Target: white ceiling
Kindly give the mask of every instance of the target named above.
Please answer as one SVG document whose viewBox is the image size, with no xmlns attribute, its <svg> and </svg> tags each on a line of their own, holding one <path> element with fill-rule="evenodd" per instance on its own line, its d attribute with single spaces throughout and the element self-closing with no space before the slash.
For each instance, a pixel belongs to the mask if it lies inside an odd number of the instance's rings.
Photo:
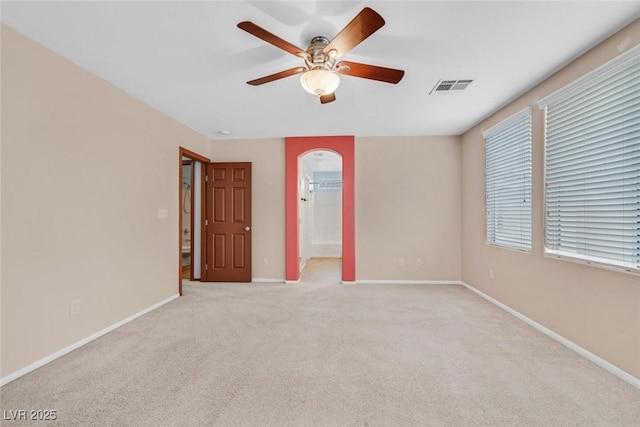
<svg viewBox="0 0 640 427">
<path fill-rule="evenodd" d="M 331 171 L 329 172 L 342 171 L 342 157 L 338 154 L 334 152 L 326 150 L 315 150 L 302 156 L 300 160 L 305 163 L 308 169 L 312 172 L 324 172 Z"/>
<path fill-rule="evenodd" d="M 320 135 L 388 136 L 397 135 L 459 135 L 599 42 L 640 17 L 640 1 L 465 1 L 278 1 L 230 1 L 180 2 L 1 2 L 2 21 L 169 116 L 211 138 L 251 138 Z M 301 88 L 297 75 L 254 88 L 244 82 L 303 64 L 301 60 L 254 37 L 236 27 L 239 21 L 249 20 L 305 50 L 313 35 L 334 36 L 366 5 L 383 15 L 387 24 L 342 59 L 406 70 L 405 78 L 397 85 L 343 76 L 335 102 L 323 105 Z M 441 79 L 475 79 L 464 92 L 429 95 L 431 88 Z"/>
</svg>

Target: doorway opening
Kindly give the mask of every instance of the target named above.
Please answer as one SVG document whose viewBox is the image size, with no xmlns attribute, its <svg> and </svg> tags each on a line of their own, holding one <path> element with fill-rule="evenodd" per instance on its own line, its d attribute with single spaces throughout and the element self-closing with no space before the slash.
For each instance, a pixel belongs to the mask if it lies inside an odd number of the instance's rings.
<svg viewBox="0 0 640 427">
<path fill-rule="evenodd" d="M 299 210 L 300 281 L 338 282 L 341 280 L 342 246 L 342 159 L 340 155 L 330 150 L 315 150 L 302 155 L 299 159 Z"/>
<path fill-rule="evenodd" d="M 192 217 L 194 201 L 193 192 L 194 161 L 183 155 L 181 173 L 182 178 L 181 213 L 182 219 L 181 223 L 182 227 L 181 243 L 182 247 L 181 252 L 182 256 L 181 269 L 181 279 L 193 280 L 192 255 L 192 236 L 193 232 L 192 227 Z"/>
<path fill-rule="evenodd" d="M 178 227 L 179 231 L 178 246 L 178 285 L 179 295 L 183 295 L 183 280 L 201 280 L 201 276 L 203 260 L 203 226 L 205 206 L 203 202 L 204 198 L 204 166 L 211 161 L 207 158 L 180 146 L 179 151 L 179 168 Z"/>
<path fill-rule="evenodd" d="M 322 150 L 334 153 L 342 159 L 341 223 L 340 227 L 341 237 L 340 250 L 342 259 L 340 277 L 342 283 L 355 283 L 355 247 L 354 206 L 354 136 L 335 136 L 333 137 L 286 137 L 286 262 L 285 278 L 287 282 L 298 282 L 300 278 L 300 267 L 302 263 L 302 252 L 300 232 L 300 188 L 304 186 L 307 178 L 301 173 L 299 159 L 307 153 Z M 312 176 L 309 176 L 309 188 L 312 188 Z"/>
</svg>

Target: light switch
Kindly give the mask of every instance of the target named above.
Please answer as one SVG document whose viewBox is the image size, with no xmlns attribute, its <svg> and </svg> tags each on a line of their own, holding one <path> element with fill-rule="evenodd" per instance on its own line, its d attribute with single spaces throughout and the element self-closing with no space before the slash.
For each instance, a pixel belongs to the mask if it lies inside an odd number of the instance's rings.
<svg viewBox="0 0 640 427">
<path fill-rule="evenodd" d="M 162 218 L 163 219 L 168 218 L 168 210 L 163 208 L 159 209 L 158 210 L 158 218 Z"/>
</svg>

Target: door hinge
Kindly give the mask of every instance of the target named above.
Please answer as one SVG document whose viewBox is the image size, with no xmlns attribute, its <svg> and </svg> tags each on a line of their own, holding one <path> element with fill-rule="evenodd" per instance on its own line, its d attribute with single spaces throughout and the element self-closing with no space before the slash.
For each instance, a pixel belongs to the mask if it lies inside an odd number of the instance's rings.
<svg viewBox="0 0 640 427">
<path fill-rule="evenodd" d="M 205 226 L 208 226 L 208 221 L 209 220 L 205 219 Z"/>
<path fill-rule="evenodd" d="M 205 270 L 208 270 L 208 264 L 205 264 Z"/>
<path fill-rule="evenodd" d="M 208 182 L 208 175 L 205 175 L 205 181 Z"/>
</svg>

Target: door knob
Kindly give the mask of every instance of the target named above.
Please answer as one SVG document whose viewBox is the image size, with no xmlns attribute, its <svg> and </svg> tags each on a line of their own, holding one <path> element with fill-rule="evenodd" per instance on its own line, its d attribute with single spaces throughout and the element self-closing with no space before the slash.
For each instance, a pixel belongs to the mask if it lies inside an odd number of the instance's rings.
<svg viewBox="0 0 640 427">
<path fill-rule="evenodd" d="M 250 231 L 251 227 L 249 226 L 245 226 L 244 230 L 246 231 Z"/>
</svg>

